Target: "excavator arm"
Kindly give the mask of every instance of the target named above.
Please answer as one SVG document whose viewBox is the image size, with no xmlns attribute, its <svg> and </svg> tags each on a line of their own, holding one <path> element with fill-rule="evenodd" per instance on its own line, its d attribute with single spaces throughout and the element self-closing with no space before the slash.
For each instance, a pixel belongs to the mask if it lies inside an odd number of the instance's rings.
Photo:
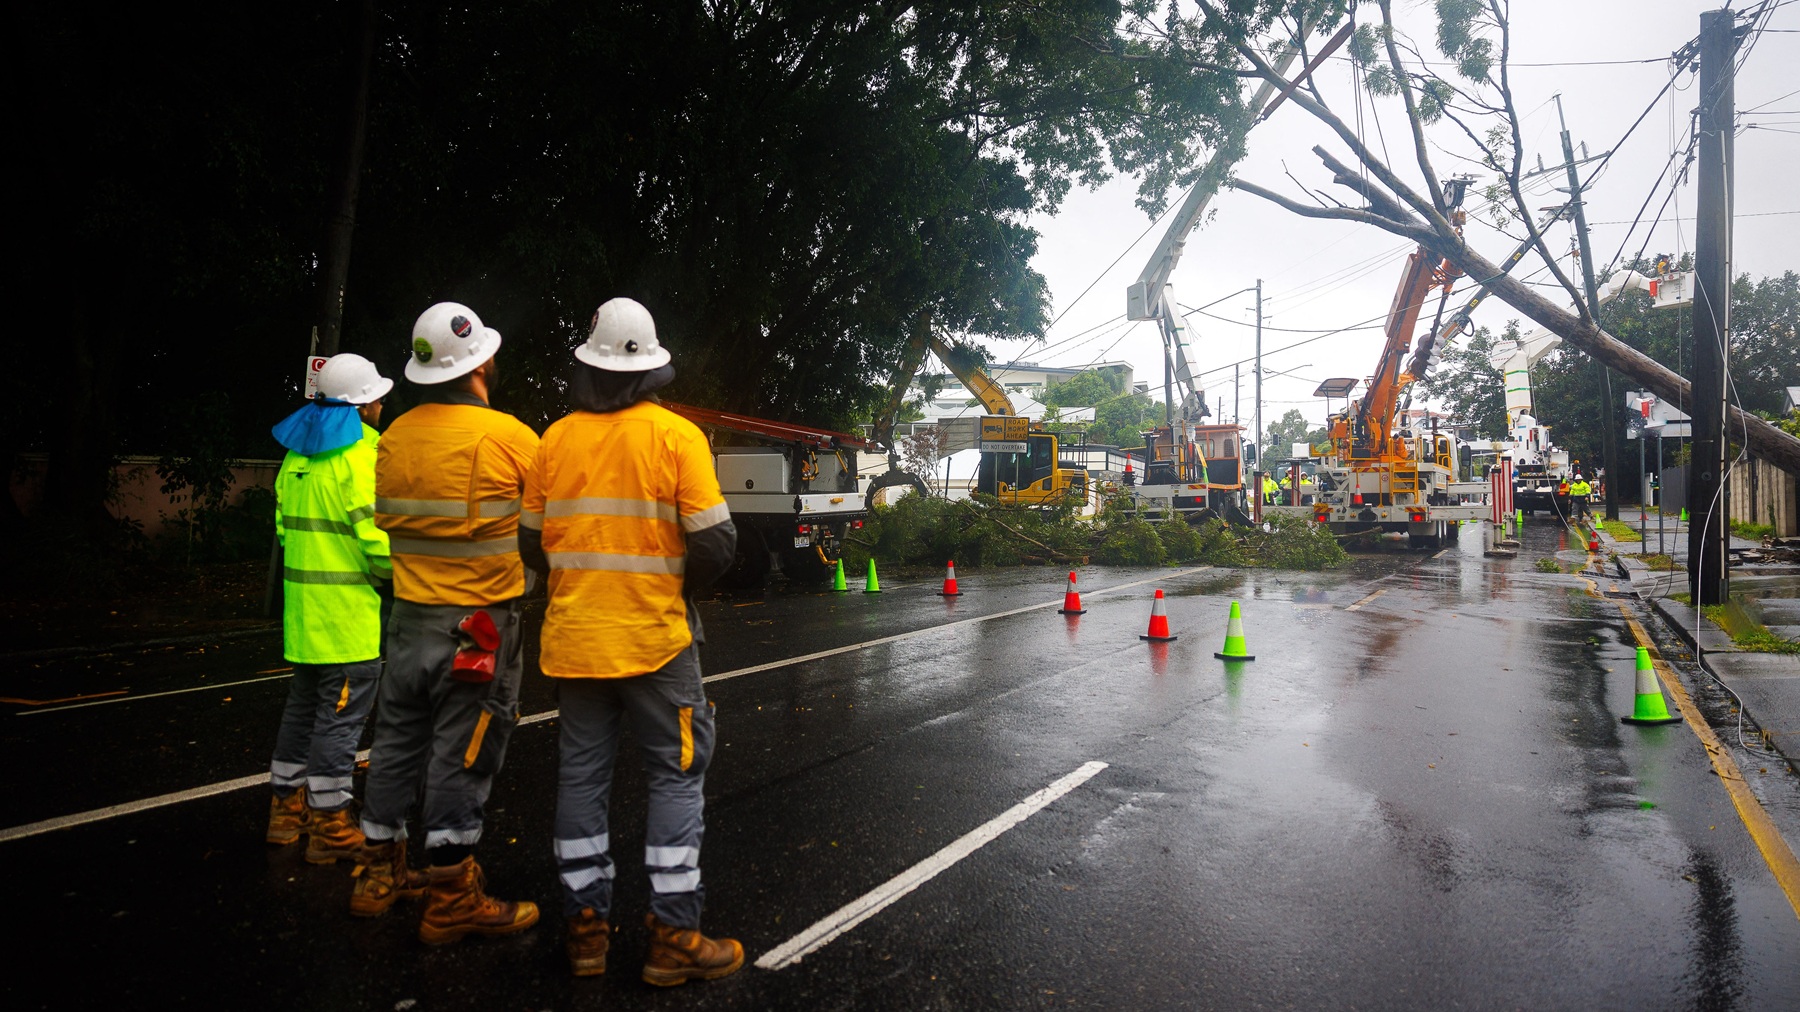
<svg viewBox="0 0 1800 1012">
<path fill-rule="evenodd" d="M 950 344 L 935 334 L 930 334 L 929 339 L 931 349 L 945 365 L 983 405 L 988 414 L 996 415 L 1017 416 L 1018 412 L 1003 388 L 983 371 L 974 356 L 966 349 Z"/>
</svg>

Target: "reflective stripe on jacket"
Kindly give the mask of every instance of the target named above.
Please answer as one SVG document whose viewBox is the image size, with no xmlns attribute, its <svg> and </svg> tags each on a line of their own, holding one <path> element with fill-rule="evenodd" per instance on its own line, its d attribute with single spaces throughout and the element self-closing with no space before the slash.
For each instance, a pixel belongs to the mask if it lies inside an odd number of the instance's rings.
<svg viewBox="0 0 1800 1012">
<path fill-rule="evenodd" d="M 307 664 L 340 664 L 373 660 L 380 656 L 380 603 L 375 581 L 390 578 L 389 537 L 373 523 L 378 436 L 375 430 L 363 424 L 361 440 L 347 446 L 309 457 L 289 451 L 276 478 L 276 532 L 283 546 L 284 582 L 284 657 L 291 662 Z"/>
<path fill-rule="evenodd" d="M 693 642 L 683 594 L 687 536 L 729 521 L 707 440 L 695 424 L 647 400 L 611 413 L 575 412 L 549 426 L 526 488 L 521 525 L 542 530 L 542 545 L 550 567 L 548 608 L 542 632 L 540 668 L 554 677 L 627 677 L 659 670 Z"/>
<path fill-rule="evenodd" d="M 466 403 L 425 403 L 395 418 L 380 442 L 375 522 L 391 536 L 396 598 L 425 605 L 484 605 L 520 597 L 524 591 L 523 568 L 517 553 L 517 527 L 520 496 L 539 441 L 533 431 L 512 416 L 488 407 L 470 397 Z"/>
</svg>

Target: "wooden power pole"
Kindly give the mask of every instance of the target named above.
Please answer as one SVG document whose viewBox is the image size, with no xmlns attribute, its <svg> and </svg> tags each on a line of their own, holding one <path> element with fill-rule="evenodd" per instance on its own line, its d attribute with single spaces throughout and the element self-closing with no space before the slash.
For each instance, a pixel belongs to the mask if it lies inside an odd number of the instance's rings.
<svg viewBox="0 0 1800 1012">
<path fill-rule="evenodd" d="M 1701 13 L 1699 91 L 1697 138 L 1698 158 L 1692 361 L 1692 453 L 1688 473 L 1689 533 L 1687 562 L 1693 604 L 1723 604 L 1728 594 L 1725 482 L 1726 474 L 1727 371 L 1729 358 L 1732 207 L 1731 202 L 1734 119 L 1733 60 L 1736 52 L 1735 13 L 1728 8 Z"/>
</svg>

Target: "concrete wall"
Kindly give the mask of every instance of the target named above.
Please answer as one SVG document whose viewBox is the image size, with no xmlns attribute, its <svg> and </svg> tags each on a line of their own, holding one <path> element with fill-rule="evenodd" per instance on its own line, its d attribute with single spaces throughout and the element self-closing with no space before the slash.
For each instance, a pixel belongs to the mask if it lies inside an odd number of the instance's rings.
<svg viewBox="0 0 1800 1012">
<path fill-rule="evenodd" d="M 1787 537 L 1800 536 L 1800 479 L 1763 460 L 1747 459 L 1730 469 L 1728 481 L 1728 515 L 1733 520 L 1773 526 L 1777 536 Z"/>
<path fill-rule="evenodd" d="M 131 456 L 122 458 L 114 464 L 116 491 L 107 508 L 113 516 L 138 522 L 146 536 L 154 536 L 162 531 L 172 516 L 188 505 L 186 494 L 171 496 L 161 492 L 163 481 L 156 471 L 157 457 Z M 43 506 L 47 457 L 40 454 L 25 454 L 20 457 L 14 473 L 9 476 L 9 491 L 22 514 L 29 517 Z M 253 487 L 272 488 L 281 462 L 275 460 L 244 460 L 232 469 L 233 480 L 228 500 L 235 505 L 246 489 Z"/>
</svg>

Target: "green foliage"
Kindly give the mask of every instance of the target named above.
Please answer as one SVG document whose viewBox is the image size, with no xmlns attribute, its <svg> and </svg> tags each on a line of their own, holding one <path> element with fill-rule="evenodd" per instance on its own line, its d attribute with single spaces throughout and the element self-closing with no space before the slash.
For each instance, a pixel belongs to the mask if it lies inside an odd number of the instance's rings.
<svg viewBox="0 0 1800 1012">
<path fill-rule="evenodd" d="M 1463 341 L 1439 346 L 1434 366 L 1419 384 L 1420 391 L 1426 398 L 1446 406 L 1454 419 L 1460 424 L 1473 426 L 1477 433 L 1488 439 L 1502 438 L 1507 434 L 1503 376 L 1489 363 L 1488 354 L 1496 340 L 1487 328 L 1477 328 Z M 1518 338 L 1518 321 L 1511 321 L 1502 336 L 1509 340 Z"/>
<path fill-rule="evenodd" d="M 1734 600 L 1725 604 L 1703 606 L 1701 610 L 1706 616 L 1730 636 L 1737 648 L 1742 651 L 1781 654 L 1800 654 L 1800 642 L 1776 636 L 1748 613 L 1740 603 Z"/>
<path fill-rule="evenodd" d="M 1621 542 L 1640 542 L 1643 538 L 1638 530 L 1623 521 L 1599 518 L 1598 522 L 1605 532 L 1615 540 Z"/>
<path fill-rule="evenodd" d="M 1534 566 L 1537 571 L 1547 573 L 1560 573 L 1563 571 L 1560 563 L 1555 559 L 1544 557 L 1536 560 Z"/>
<path fill-rule="evenodd" d="M 1102 530 L 1100 539 L 1093 549 L 1093 561 L 1107 564 L 1128 565 L 1159 565 L 1166 559 L 1167 552 L 1157 525 L 1141 517 L 1123 516 L 1107 523 Z"/>
<path fill-rule="evenodd" d="M 1783 431 L 1800 438 L 1800 406 L 1788 412 L 1786 416 L 1775 420 L 1774 424 Z"/>
<path fill-rule="evenodd" d="M 1739 520 L 1731 520 L 1730 525 L 1731 533 L 1740 538 L 1757 541 L 1774 536 L 1776 530 L 1772 525 L 1760 524 Z"/>
<path fill-rule="evenodd" d="M 1042 404 L 1053 407 L 1088 407 L 1125 393 L 1126 373 L 1122 368 L 1088 369 L 1063 382 L 1050 384 L 1043 393 Z"/>
<path fill-rule="evenodd" d="M 1266 517 L 1264 525 L 1268 530 L 1253 528 L 1244 533 L 1242 544 L 1245 554 L 1257 565 L 1273 569 L 1316 570 L 1336 568 L 1350 561 L 1348 555 L 1327 527 L 1304 517 L 1280 515 Z"/>
<path fill-rule="evenodd" d="M 1305 442 L 1312 446 L 1328 441 L 1328 434 L 1323 427 L 1309 427 L 1307 421 L 1298 409 L 1288 409 L 1280 419 L 1272 423 L 1267 431 L 1263 445 L 1269 448 L 1271 459 L 1288 457 L 1293 443 Z"/>
</svg>

